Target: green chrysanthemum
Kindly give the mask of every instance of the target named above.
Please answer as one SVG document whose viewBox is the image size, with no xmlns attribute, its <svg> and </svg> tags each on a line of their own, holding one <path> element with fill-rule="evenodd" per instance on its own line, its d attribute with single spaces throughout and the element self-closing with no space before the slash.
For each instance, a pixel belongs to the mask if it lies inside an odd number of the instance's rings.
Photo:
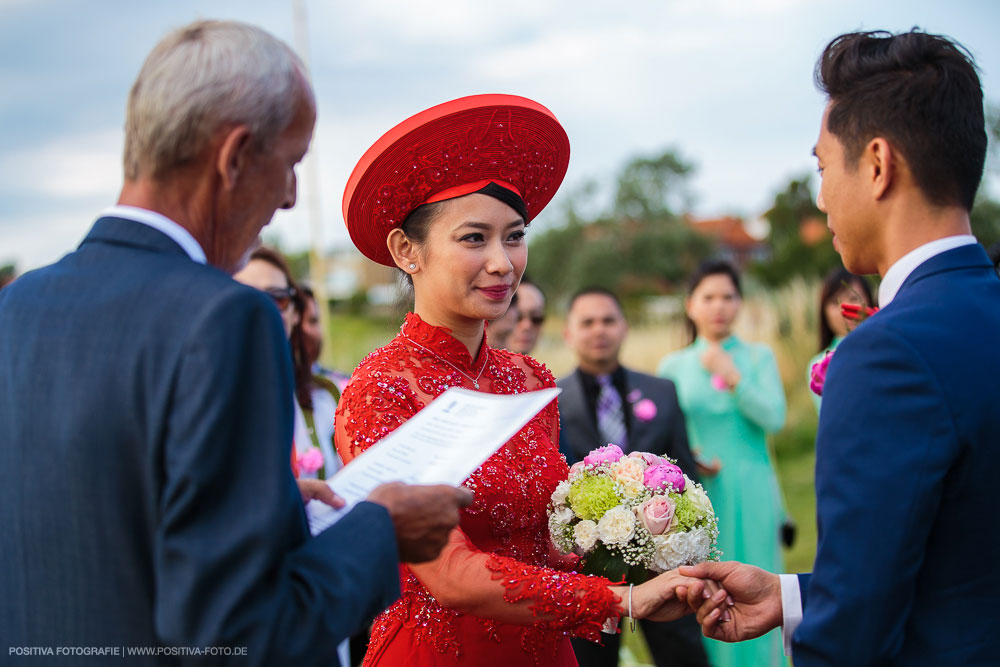
<svg viewBox="0 0 1000 667">
<path fill-rule="evenodd" d="M 614 482 L 608 477 L 601 475 L 588 475 L 572 483 L 567 499 L 569 505 L 577 515 L 583 519 L 598 521 L 610 509 L 620 504 L 621 502 L 614 490 Z"/>
<path fill-rule="evenodd" d="M 688 531 L 705 522 L 705 517 L 703 511 L 697 507 L 684 495 L 672 493 L 668 495 L 676 503 L 675 514 L 680 531 Z"/>
</svg>

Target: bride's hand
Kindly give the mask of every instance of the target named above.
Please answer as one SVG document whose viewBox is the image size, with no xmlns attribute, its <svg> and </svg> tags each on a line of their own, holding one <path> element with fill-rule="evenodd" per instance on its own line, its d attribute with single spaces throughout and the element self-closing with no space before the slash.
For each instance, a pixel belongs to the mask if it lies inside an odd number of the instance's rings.
<svg viewBox="0 0 1000 667">
<path fill-rule="evenodd" d="M 656 621 L 672 621 L 694 612 L 689 605 L 687 593 L 698 596 L 707 589 L 710 595 L 717 589 L 713 583 L 681 575 L 675 569 L 661 574 L 643 584 L 632 587 L 631 617 L 637 619 L 646 619 Z M 621 604 L 625 615 L 629 615 L 629 586 L 614 586 L 613 591 L 623 599 Z M 682 589 L 686 595 L 678 595 L 677 588 Z"/>
</svg>

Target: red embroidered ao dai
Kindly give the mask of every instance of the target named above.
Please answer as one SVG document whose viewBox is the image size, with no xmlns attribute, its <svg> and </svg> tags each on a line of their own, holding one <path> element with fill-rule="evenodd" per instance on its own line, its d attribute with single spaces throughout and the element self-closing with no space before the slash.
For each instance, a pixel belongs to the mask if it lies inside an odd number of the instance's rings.
<svg viewBox="0 0 1000 667">
<path fill-rule="evenodd" d="M 576 558 L 560 556 L 550 543 L 546 509 L 555 485 L 569 474 L 564 458 L 558 453 L 558 411 L 554 401 L 534 418 L 464 483 L 475 492 L 475 503 L 462 511 L 460 524 L 437 561 L 415 566 L 400 566 L 402 597 L 376 619 L 364 665 L 557 665 L 577 665 L 568 637 L 575 636 L 597 640 L 602 622 L 621 611 L 606 579 L 572 573 Z M 511 394 L 555 386 L 551 372 L 530 357 L 488 347 L 484 339 L 478 358 L 473 362 L 466 348 L 444 329 L 428 325 L 411 312 L 394 341 L 368 356 L 359 366 L 342 396 L 336 419 L 336 444 L 345 463 L 391 432 L 449 387 L 458 386 L 499 394 Z"/>
</svg>

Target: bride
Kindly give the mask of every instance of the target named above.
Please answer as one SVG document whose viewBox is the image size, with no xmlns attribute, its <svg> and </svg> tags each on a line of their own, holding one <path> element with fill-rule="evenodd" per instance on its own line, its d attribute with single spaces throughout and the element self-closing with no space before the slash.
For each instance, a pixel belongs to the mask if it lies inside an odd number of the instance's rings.
<svg viewBox="0 0 1000 667">
<path fill-rule="evenodd" d="M 414 305 L 396 338 L 361 362 L 343 394 L 336 417 L 336 445 L 345 463 L 398 427 L 446 389 L 455 386 L 498 394 L 511 394 L 555 386 L 552 374 L 535 359 L 489 346 L 485 322 L 504 315 L 528 261 L 524 228 L 552 198 L 568 168 L 569 140 L 551 112 L 529 99 L 506 95 L 480 95 L 455 100 L 424 111 L 396 126 L 367 151 L 348 180 L 343 211 L 351 238 L 361 252 L 377 263 L 400 268 L 413 289 Z M 550 544 L 546 509 L 554 487 L 569 473 L 558 448 L 558 410 L 552 402 L 464 482 L 476 495 L 439 559 L 426 564 L 401 566 L 402 597 L 376 619 L 364 665 L 576 665 L 569 637 L 599 641 L 601 625 L 631 611 L 631 617 L 670 621 L 688 611 L 673 590 L 695 582 L 670 571 L 633 589 L 602 578 L 574 573 L 578 559 L 559 555 Z"/>
</svg>

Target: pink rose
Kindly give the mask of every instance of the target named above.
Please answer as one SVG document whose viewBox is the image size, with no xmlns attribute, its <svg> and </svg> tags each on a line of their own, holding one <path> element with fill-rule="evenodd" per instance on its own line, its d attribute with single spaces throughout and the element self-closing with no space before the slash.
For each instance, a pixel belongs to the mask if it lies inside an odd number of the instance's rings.
<svg viewBox="0 0 1000 667">
<path fill-rule="evenodd" d="M 651 399 L 645 398 L 635 403 L 633 407 L 634 414 L 638 420 L 645 422 L 651 421 L 657 415 L 657 409 L 655 404 Z"/>
<path fill-rule="evenodd" d="M 810 372 L 810 389 L 818 396 L 822 396 L 826 376 L 829 364 L 833 354 L 834 350 L 828 350 L 820 361 L 812 365 Z"/>
<path fill-rule="evenodd" d="M 670 463 L 661 463 L 661 464 L 648 467 L 645 471 L 644 476 L 644 483 L 647 488 L 654 490 L 668 487 L 672 487 L 675 492 L 682 493 L 685 488 L 685 483 L 684 474 L 678 466 Z"/>
<path fill-rule="evenodd" d="M 324 464 L 323 454 L 318 447 L 313 446 L 303 452 L 297 453 L 297 460 L 300 471 L 304 474 L 312 474 L 317 472 Z"/>
<path fill-rule="evenodd" d="M 648 467 L 665 463 L 664 459 L 648 452 L 633 452 L 627 455 L 630 458 L 640 458 Z"/>
<path fill-rule="evenodd" d="M 640 505 L 638 509 L 639 516 L 645 526 L 652 535 L 659 535 L 672 529 L 675 523 L 675 504 L 668 496 L 655 496 Z"/>
<path fill-rule="evenodd" d="M 591 451 L 583 460 L 583 464 L 590 465 L 604 463 L 611 463 L 617 461 L 625 455 L 619 446 L 609 442 L 606 446 Z"/>
<path fill-rule="evenodd" d="M 585 462 L 579 461 L 570 466 L 569 470 L 569 474 L 572 475 L 576 473 L 582 469 L 585 465 Z"/>
</svg>

